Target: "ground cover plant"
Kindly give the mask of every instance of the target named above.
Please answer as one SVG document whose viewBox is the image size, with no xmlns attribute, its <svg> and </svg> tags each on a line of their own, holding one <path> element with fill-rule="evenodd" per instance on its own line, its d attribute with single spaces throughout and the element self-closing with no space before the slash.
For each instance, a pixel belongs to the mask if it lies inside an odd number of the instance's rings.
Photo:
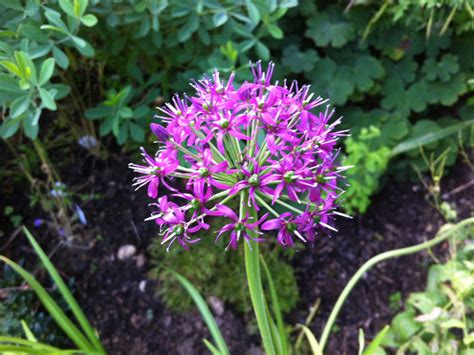
<svg viewBox="0 0 474 355">
<path fill-rule="evenodd" d="M 235 242 L 260 237 L 239 231 L 256 221 L 239 218 L 240 192 L 249 193 L 251 207 L 258 205 L 265 239 L 280 242 L 261 245 L 261 280 L 268 304 L 267 318 L 274 320 L 279 336 L 302 351 L 311 351 L 302 338 L 308 331 L 299 329 L 283 337 L 293 324 L 305 324 L 316 335 L 323 334 L 334 303 L 357 267 L 378 253 L 421 243 L 432 237 L 442 221 L 456 223 L 471 216 L 473 121 L 474 5 L 469 1 L 282 1 L 264 0 L 175 2 L 156 0 L 109 2 L 90 0 L 10 0 L 0 3 L 0 181 L 0 251 L 37 277 L 69 318 L 68 307 L 29 256 L 33 251 L 21 233 L 23 223 L 31 228 L 70 287 L 110 353 L 154 351 L 158 348 L 181 353 L 206 351 L 200 339 L 212 339 L 193 309 L 195 298 L 182 290 L 182 275 L 209 305 L 232 353 L 263 346 L 246 284 L 245 250 Z M 179 209 L 184 215 L 208 208 L 213 218 L 196 220 L 198 245 L 190 245 L 190 252 L 163 246 L 157 228 L 140 222 L 148 212 L 141 193 L 132 194 L 127 162 L 139 163 L 138 146 L 151 153 L 154 141 L 166 140 L 164 114 L 177 91 L 181 93 L 181 106 L 191 97 L 190 112 L 218 118 L 188 128 L 182 116 L 172 136 L 181 131 L 177 156 L 179 175 L 171 179 L 153 176 L 149 192 L 153 197 L 157 180 L 161 199 L 149 198 L 148 202 Z M 344 339 L 339 345 L 326 335 L 316 339 L 330 352 L 358 352 L 357 328 L 365 329 L 359 341 L 391 339 L 398 326 L 384 327 L 394 315 L 395 303 L 403 305 L 409 293 L 419 291 L 429 264 L 427 254 L 403 259 L 412 278 L 403 280 L 399 266 L 375 265 L 380 278 L 369 276 L 358 283 L 332 330 Z M 30 336 L 28 326 L 36 339 L 62 349 L 73 346 L 29 288 L 9 267 L 4 267 L 0 284 L 0 336 Z M 310 110 L 318 119 L 287 128 L 280 114 L 262 101 L 273 87 L 290 90 L 285 104 L 304 96 L 293 80 L 311 85 L 307 92 L 330 100 Z M 422 352 L 437 342 L 469 342 L 470 322 L 433 335 L 429 329 L 440 326 L 441 316 L 421 326 L 422 332 L 391 341 L 390 348 Z M 316 137 L 319 117 L 331 116 L 327 103 L 337 111 L 328 121 L 329 130 L 339 117 L 343 136 L 333 148 L 302 135 L 305 128 Z M 228 107 L 248 96 L 248 112 L 268 110 L 259 133 L 252 136 L 254 126 L 244 130 L 248 114 L 236 121 Z M 302 141 L 307 156 L 316 151 L 318 163 L 352 167 L 346 171 L 314 169 L 293 159 Z M 215 100 L 227 93 L 229 77 L 237 93 L 219 113 Z M 265 77 L 261 96 L 239 87 L 256 85 L 251 68 Z M 129 330 L 138 326 L 151 330 L 166 329 L 168 335 L 161 339 Z M 157 157 L 159 166 L 166 152 L 166 171 L 175 165 L 169 144 Z M 420 309 L 408 298 L 406 307 L 411 319 L 418 318 Z M 221 73 L 210 93 L 202 92 L 215 70 Z M 185 144 L 180 139 L 202 129 L 205 135 Z M 260 73 L 251 62 L 260 59 L 264 69 L 271 60 L 276 66 Z M 170 241 L 186 243 L 177 224 Z M 378 284 L 375 295 L 367 291 L 365 304 L 360 290 Z M 165 227 L 175 212 L 157 217 Z M 441 246 L 433 253 L 442 261 L 446 252 Z M 390 194 L 399 194 L 410 197 L 401 204 Z M 459 315 L 460 299 L 456 299 L 455 317 Z M 277 298 L 282 317 L 271 301 Z M 326 161 L 332 153 L 338 157 L 330 164 Z M 316 235 L 305 235 L 317 224 Z M 188 334 L 186 341 L 179 341 L 179 333 Z M 459 183 L 447 189 L 445 180 Z M 200 97 L 188 82 L 197 84 Z M 344 222 L 340 214 L 355 217 Z M 215 244 L 216 230 L 223 232 Z M 331 207 L 339 204 L 338 216 Z M 388 292 L 394 295 L 389 308 Z"/>
</svg>

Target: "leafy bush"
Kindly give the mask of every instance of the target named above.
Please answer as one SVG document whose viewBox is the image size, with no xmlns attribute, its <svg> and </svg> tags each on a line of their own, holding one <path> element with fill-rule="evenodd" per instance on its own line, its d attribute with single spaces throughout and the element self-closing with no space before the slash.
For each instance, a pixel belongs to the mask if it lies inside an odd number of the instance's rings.
<svg viewBox="0 0 474 355">
<path fill-rule="evenodd" d="M 0 128 L 1 136 L 5 139 L 15 134 L 22 125 L 26 135 L 32 139 L 37 137 L 39 130 L 39 119 L 44 116 L 43 111 L 48 110 L 53 111 L 57 110 L 57 101 L 68 95 L 70 91 L 70 86 L 64 83 L 58 84 L 52 83 L 53 76 L 60 74 L 60 69 L 66 70 L 70 65 L 70 59 L 73 55 L 70 49 L 74 49 L 82 55 L 90 57 L 95 54 L 89 42 L 78 36 L 81 26 L 94 26 L 97 20 L 94 15 L 86 13 L 88 5 L 88 0 L 62 0 L 57 4 L 50 4 L 46 5 L 34 0 L 27 0 L 24 5 L 20 0 L 10 0 L 0 3 L 0 32 L 2 40 L 0 42 L 0 106 L 2 110 L 3 121 Z"/>
<path fill-rule="evenodd" d="M 449 1 L 393 1 L 379 5 L 375 2 L 351 3 L 347 8 L 347 1 L 338 3 L 302 1 L 299 7 L 290 11 L 280 23 L 286 35 L 281 48 L 275 46 L 274 54 L 280 53 L 283 68 L 280 72 L 281 77 L 303 76 L 305 81 L 312 82 L 316 93 L 331 98 L 331 103 L 339 107 L 345 118 L 343 122 L 352 131 L 352 138 L 346 141 L 347 162 L 356 166 L 348 172 L 350 185 L 346 203 L 348 210 L 365 211 L 370 201 L 370 197 L 381 185 L 379 181 L 387 169 L 398 177 L 417 176 L 412 172 L 411 165 L 424 172 L 428 169 L 418 149 L 421 144 L 426 154 L 433 152 L 439 155 L 450 147 L 448 165 L 452 165 L 457 155 L 458 141 L 457 132 L 473 124 L 474 116 L 465 99 L 468 95 L 468 80 L 474 76 L 474 51 L 467 49 L 474 39 L 472 28 L 473 20 L 470 6 Z M 397 148 L 405 141 L 415 142 L 402 158 Z M 374 133 L 374 128 L 380 132 L 378 138 L 359 133 L 364 129 Z M 425 145 L 426 134 L 432 132 L 438 137 Z"/>
<path fill-rule="evenodd" d="M 425 291 L 411 294 L 407 300 L 405 310 L 394 317 L 391 327 L 384 340 L 385 347 L 398 349 L 398 352 L 412 352 L 420 355 L 437 353 L 444 354 L 471 354 L 474 341 L 474 317 L 472 311 L 474 307 L 474 247 L 468 238 L 462 241 L 450 260 L 444 264 L 433 265 L 430 269 L 428 275 L 427 287 Z M 472 239 L 472 228 L 470 236 Z"/>
<path fill-rule="evenodd" d="M 244 265 L 243 250 L 235 251 L 231 250 L 224 252 L 225 245 L 221 243 L 215 244 L 210 236 L 204 236 L 198 248 L 194 248 L 192 252 L 186 252 L 177 248 L 172 248 L 167 253 L 160 240 L 155 239 L 150 249 L 153 268 L 150 276 L 160 281 L 157 291 L 161 296 L 166 305 L 172 309 L 179 311 L 188 310 L 192 305 L 192 300 L 190 296 L 181 290 L 178 281 L 170 270 L 183 275 L 195 285 L 201 293 L 207 297 L 214 296 L 232 305 L 240 312 L 248 312 L 252 309 L 246 285 L 246 277 Z M 290 250 L 283 252 L 281 248 L 273 250 L 271 246 L 262 245 L 266 261 L 272 273 L 278 294 L 280 298 L 282 311 L 286 313 L 293 309 L 298 301 L 298 290 L 293 269 L 288 261 Z M 218 228 L 219 224 L 225 223 L 217 217 L 213 228 Z"/>
</svg>

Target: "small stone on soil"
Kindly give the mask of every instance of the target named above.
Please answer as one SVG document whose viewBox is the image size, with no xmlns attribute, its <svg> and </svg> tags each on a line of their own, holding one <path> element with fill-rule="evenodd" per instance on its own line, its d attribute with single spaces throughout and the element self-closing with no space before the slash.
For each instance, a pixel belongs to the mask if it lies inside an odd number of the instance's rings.
<svg viewBox="0 0 474 355">
<path fill-rule="evenodd" d="M 130 244 L 127 244 L 120 247 L 117 253 L 117 257 L 118 259 L 123 261 L 124 260 L 130 259 L 136 252 L 136 248 L 135 246 Z"/>
</svg>

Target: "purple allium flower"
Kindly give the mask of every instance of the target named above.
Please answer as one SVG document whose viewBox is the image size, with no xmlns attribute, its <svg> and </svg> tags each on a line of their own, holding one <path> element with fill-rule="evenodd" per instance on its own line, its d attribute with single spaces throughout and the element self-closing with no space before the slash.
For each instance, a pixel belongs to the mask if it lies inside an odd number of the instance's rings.
<svg viewBox="0 0 474 355">
<path fill-rule="evenodd" d="M 336 231 L 333 217 L 345 215 L 336 211 L 338 197 L 344 192 L 338 185 L 345 167 L 339 165 L 336 144 L 339 137 L 347 135 L 347 131 L 335 131 L 341 119 L 332 119 L 334 112 L 322 97 L 314 98 L 309 86 L 299 86 L 297 82 L 279 84 L 271 81 L 274 66 L 271 62 L 265 72 L 259 62 L 252 69 L 254 79 L 239 86 L 234 85 L 235 74 L 231 74 L 227 81 L 222 79 L 219 72 L 190 84 L 196 91 L 194 96 L 181 98 L 176 96 L 161 109 L 162 115 L 156 116 L 164 125 L 152 124 L 151 129 L 158 139 L 159 149 L 153 157 L 142 149 L 145 165 L 130 164 L 130 168 L 141 175 L 134 181 L 137 188 L 148 185 L 148 195 L 159 202 L 152 204 L 157 209 L 148 219 L 153 220 L 160 226 L 164 244 L 176 241 L 185 248 L 199 240 L 191 236 L 197 231 L 211 228 L 206 222 L 207 217 L 220 216 L 230 221 L 217 232 L 216 240 L 228 236 L 228 247 L 237 248 L 239 241 L 263 241 L 271 238 L 259 232 L 256 239 L 247 232 L 257 230 L 277 230 L 277 242 L 283 246 L 293 246 L 295 240 L 312 243 L 319 234 Z M 236 212 L 226 205 L 234 198 L 240 198 L 241 208 Z M 261 214 L 258 218 L 250 217 L 242 206 L 253 208 Z M 161 184 L 173 192 L 172 201 L 158 188 Z"/>
</svg>

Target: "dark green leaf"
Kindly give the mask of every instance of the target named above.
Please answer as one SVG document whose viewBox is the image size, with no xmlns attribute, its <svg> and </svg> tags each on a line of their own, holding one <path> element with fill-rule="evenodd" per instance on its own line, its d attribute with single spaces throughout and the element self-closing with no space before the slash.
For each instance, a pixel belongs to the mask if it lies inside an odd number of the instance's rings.
<svg viewBox="0 0 474 355">
<path fill-rule="evenodd" d="M 59 66 L 64 69 L 67 69 L 69 65 L 69 59 L 65 53 L 59 48 L 55 46 L 54 45 L 52 50 L 54 58 Z"/>
</svg>

